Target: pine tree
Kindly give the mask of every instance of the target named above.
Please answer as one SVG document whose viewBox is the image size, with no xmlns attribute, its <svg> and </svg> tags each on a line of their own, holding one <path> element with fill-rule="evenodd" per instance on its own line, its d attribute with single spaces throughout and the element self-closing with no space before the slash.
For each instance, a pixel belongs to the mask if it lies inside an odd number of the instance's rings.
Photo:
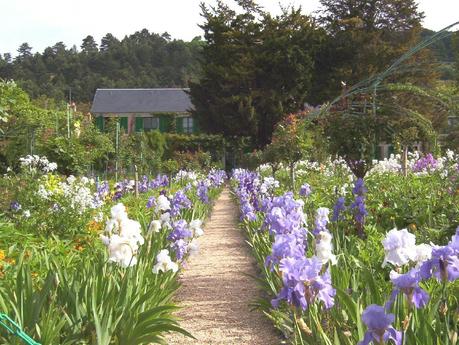
<svg viewBox="0 0 459 345">
<path fill-rule="evenodd" d="M 18 53 L 17 60 L 21 61 L 32 56 L 32 48 L 26 41 L 25 43 L 21 44 L 17 51 Z"/>
<path fill-rule="evenodd" d="M 83 39 L 81 46 L 82 52 L 87 53 L 94 53 L 98 51 L 98 46 L 93 37 L 94 36 L 88 35 L 87 37 Z"/>
<path fill-rule="evenodd" d="M 388 67 L 391 63 L 419 41 L 422 28 L 421 24 L 424 14 L 418 10 L 418 6 L 414 0 L 320 0 L 322 7 L 318 20 L 328 34 L 327 40 L 323 46 L 318 58 L 321 62 L 316 72 L 315 82 L 316 88 L 314 103 L 319 103 L 336 97 L 342 90 L 341 82 L 351 86 L 376 74 Z"/>
<path fill-rule="evenodd" d="M 201 6 L 205 22 L 203 28 L 207 44 L 203 49 L 202 78 L 197 82 L 191 84 L 191 97 L 195 108 L 194 113 L 203 129 L 213 133 L 219 133 L 228 137 L 237 136 L 245 136 L 250 137 L 255 147 L 262 147 L 269 143 L 275 126 L 285 113 L 302 109 L 311 85 L 311 77 L 314 64 L 314 55 L 318 41 L 315 27 L 309 17 L 301 14 L 300 9 L 286 9 L 281 16 L 274 17 L 264 12 L 254 1 L 236 1 L 243 11 L 238 14 L 220 1 L 216 7 Z"/>
</svg>

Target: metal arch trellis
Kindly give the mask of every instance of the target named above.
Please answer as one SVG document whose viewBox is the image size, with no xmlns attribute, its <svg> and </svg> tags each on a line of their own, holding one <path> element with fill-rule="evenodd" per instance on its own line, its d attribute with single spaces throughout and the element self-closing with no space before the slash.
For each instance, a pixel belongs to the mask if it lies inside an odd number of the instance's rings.
<svg viewBox="0 0 459 345">
<path fill-rule="evenodd" d="M 26 344 L 31 345 L 42 345 L 34 340 L 23 331 L 20 326 L 5 314 L 4 313 L 0 313 L 0 325 L 4 328 L 11 334 L 18 337 L 23 340 Z"/>
<path fill-rule="evenodd" d="M 386 80 L 397 73 L 403 72 L 406 68 L 406 62 L 417 53 L 438 41 L 450 36 L 454 33 L 449 30 L 458 25 L 459 25 L 459 20 L 453 24 L 449 25 L 433 35 L 423 40 L 395 61 L 384 71 L 376 75 L 363 80 L 346 90 L 339 96 L 334 99 L 330 102 L 325 104 L 317 110 L 311 112 L 305 121 L 311 121 L 321 118 L 325 118 L 338 103 L 343 103 L 344 107 L 337 111 L 349 115 L 367 115 L 376 118 L 378 109 L 378 92 L 383 91 L 388 91 L 401 84 L 387 83 L 382 83 Z M 431 126 L 431 122 L 421 114 L 406 108 L 401 109 L 405 116 L 415 118 L 424 126 Z M 359 95 L 364 96 L 363 104 L 353 102 L 346 103 L 346 100 L 351 97 Z M 429 96 L 437 101 L 443 106 L 446 104 L 439 98 L 434 97 L 430 94 Z M 419 93 L 420 89 L 413 86 L 412 91 Z M 374 138 L 373 142 L 376 142 L 376 133 L 373 132 Z M 389 125 L 384 130 L 392 131 Z M 371 109 L 367 109 L 367 105 L 371 105 Z M 429 133 L 434 133 L 432 127 Z M 373 157 L 375 147 L 372 148 Z M 371 104 L 367 104 L 369 100 Z"/>
<path fill-rule="evenodd" d="M 376 106 L 377 94 L 379 90 L 386 90 L 386 87 L 382 83 L 390 76 L 401 70 L 404 63 L 421 50 L 426 48 L 436 42 L 452 35 L 454 32 L 448 31 L 459 24 L 459 21 L 447 26 L 433 35 L 423 40 L 395 61 L 384 71 L 372 77 L 363 80 L 351 87 L 345 92 L 328 103 L 324 105 L 319 109 L 314 111 L 308 116 L 307 120 L 311 120 L 325 116 L 333 106 L 347 98 L 360 94 L 372 94 L 372 116 L 376 116 L 377 107 Z"/>
</svg>

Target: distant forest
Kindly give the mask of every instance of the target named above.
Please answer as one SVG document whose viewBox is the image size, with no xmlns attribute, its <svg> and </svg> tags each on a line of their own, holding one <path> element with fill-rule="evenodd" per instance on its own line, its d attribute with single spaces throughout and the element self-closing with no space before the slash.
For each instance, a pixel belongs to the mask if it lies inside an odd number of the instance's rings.
<svg viewBox="0 0 459 345">
<path fill-rule="evenodd" d="M 32 48 L 28 43 L 24 43 L 19 47 L 17 56 L 13 59 L 8 52 L 0 56 L 0 79 L 13 79 L 33 98 L 44 96 L 57 100 L 67 100 L 71 91 L 72 100 L 83 102 L 92 101 L 94 93 L 97 88 L 143 88 L 166 87 L 186 87 L 189 81 L 195 79 L 199 73 L 199 54 L 204 43 L 198 36 L 190 42 L 172 39 L 167 33 L 162 34 L 150 33 L 146 28 L 120 40 L 110 34 L 105 35 L 99 45 L 91 35 L 83 39 L 80 49 L 75 46 L 68 48 L 61 42 L 47 48 L 41 53 L 32 54 Z"/>
<path fill-rule="evenodd" d="M 198 80 L 200 73 L 200 53 L 205 43 L 199 36 L 189 42 L 173 39 L 166 33 L 162 34 L 150 33 L 146 28 L 120 40 L 110 34 L 105 35 L 99 45 L 91 35 L 84 38 L 79 48 L 75 46 L 68 48 L 61 42 L 47 48 L 41 53 L 32 54 L 32 47 L 27 43 L 23 43 L 18 49 L 18 55 L 13 59 L 10 53 L 0 54 L 0 79 L 14 79 L 33 98 L 46 97 L 58 100 L 68 100 L 70 93 L 73 101 L 88 103 L 92 100 L 96 88 L 143 88 L 166 87 L 187 87 L 190 81 Z M 436 43 L 431 49 L 440 63 L 440 72 L 443 79 L 454 79 L 454 55 L 451 38 Z M 435 32 L 425 29 L 421 36 L 425 37 Z"/>
</svg>

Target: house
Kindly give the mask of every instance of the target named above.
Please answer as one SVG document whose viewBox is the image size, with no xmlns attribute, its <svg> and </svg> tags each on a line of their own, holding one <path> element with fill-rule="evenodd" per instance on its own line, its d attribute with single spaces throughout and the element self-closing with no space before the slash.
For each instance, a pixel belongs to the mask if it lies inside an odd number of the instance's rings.
<svg viewBox="0 0 459 345">
<path fill-rule="evenodd" d="M 158 130 L 162 132 L 191 133 L 196 133 L 198 129 L 196 121 L 191 116 L 190 111 L 193 107 L 188 92 L 189 89 L 181 88 L 154 88 L 152 89 L 97 89 L 94 98 L 91 109 L 91 113 L 95 116 L 97 126 L 100 130 L 104 130 L 107 118 L 115 117 L 119 118 L 120 126 L 128 133 L 154 130 Z"/>
</svg>

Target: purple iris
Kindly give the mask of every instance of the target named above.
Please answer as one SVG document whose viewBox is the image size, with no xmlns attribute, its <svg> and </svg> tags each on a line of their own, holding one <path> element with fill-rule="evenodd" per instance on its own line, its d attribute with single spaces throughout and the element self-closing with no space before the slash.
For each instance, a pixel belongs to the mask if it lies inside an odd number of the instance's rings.
<svg viewBox="0 0 459 345">
<path fill-rule="evenodd" d="M 241 216 L 241 220 L 244 220 L 253 221 L 257 219 L 254 208 L 253 207 L 250 203 L 246 202 L 244 203 L 243 203 L 241 207 L 241 211 L 242 215 Z"/>
<path fill-rule="evenodd" d="M 381 306 L 373 304 L 367 307 L 362 314 L 362 320 L 366 325 L 368 329 L 364 336 L 364 339 L 357 344 L 360 345 L 367 345 L 372 342 L 375 344 L 386 344 L 389 340 L 393 340 L 396 345 L 402 345 L 402 333 L 391 326 L 396 317 L 392 314 L 386 314 L 384 308 Z"/>
<path fill-rule="evenodd" d="M 312 192 L 311 187 L 309 184 L 306 183 L 301 186 L 299 193 L 300 196 L 308 197 L 311 193 Z"/>
<path fill-rule="evenodd" d="M 315 227 L 313 230 L 313 234 L 317 236 L 321 231 L 328 232 L 327 225 L 329 221 L 328 214 L 329 216 L 329 209 L 327 208 L 321 207 L 317 209 L 316 214 L 315 223 Z"/>
<path fill-rule="evenodd" d="M 433 248 L 432 253 L 432 258 L 426 261 L 421 265 L 420 270 L 420 274 L 423 279 L 428 279 L 433 276 L 442 281 L 454 281 L 459 278 L 459 251 L 455 250 L 452 245 L 446 246 Z"/>
<path fill-rule="evenodd" d="M 289 192 L 282 196 L 273 198 L 271 204 L 271 208 L 266 214 L 264 225 L 264 227 L 268 228 L 271 234 L 277 234 L 298 232 L 302 232 L 302 229 L 305 222 L 305 217 L 302 209 L 303 203 L 295 200 L 293 197 L 293 193 Z"/>
<path fill-rule="evenodd" d="M 178 240 L 187 238 L 192 237 L 192 233 L 188 227 L 188 225 L 186 221 L 182 219 L 173 223 L 173 231 L 168 235 L 167 239 L 171 241 L 178 241 Z"/>
<path fill-rule="evenodd" d="M 365 204 L 365 196 L 367 189 L 364 184 L 364 179 L 360 178 L 355 181 L 354 187 L 352 192 L 355 196 L 355 201 L 351 204 L 350 208 L 353 210 L 354 218 L 359 235 L 364 236 L 364 228 L 365 218 L 368 214 Z"/>
<path fill-rule="evenodd" d="M 12 201 L 10 204 L 10 209 L 14 212 L 15 212 L 19 211 L 22 207 L 18 201 Z"/>
<path fill-rule="evenodd" d="M 115 191 L 115 192 L 112 198 L 113 200 L 114 201 L 119 200 L 123 195 L 123 187 L 122 183 L 116 183 L 114 187 Z"/>
<path fill-rule="evenodd" d="M 170 246 L 175 253 L 178 260 L 182 260 L 187 252 L 188 248 L 187 242 L 182 239 L 180 239 L 176 241 Z"/>
<path fill-rule="evenodd" d="M 157 175 L 157 177 L 149 182 L 148 185 L 150 189 L 155 189 L 161 187 L 167 187 L 169 183 L 169 179 L 168 179 L 167 175 Z"/>
<path fill-rule="evenodd" d="M 334 222 L 345 219 L 344 218 L 344 215 L 342 214 L 346 209 L 345 202 L 345 198 L 343 197 L 339 197 L 336 202 L 334 206 L 333 213 L 332 221 Z"/>
<path fill-rule="evenodd" d="M 142 178 L 139 182 L 138 189 L 140 193 L 144 193 L 148 191 L 149 188 L 148 177 L 144 175 Z"/>
<path fill-rule="evenodd" d="M 208 175 L 207 178 L 210 182 L 213 187 L 220 187 L 224 182 L 227 177 L 226 173 L 222 170 L 211 170 Z"/>
<path fill-rule="evenodd" d="M 272 307 L 277 308 L 282 300 L 286 300 L 288 303 L 306 310 L 308 306 L 317 300 L 322 301 L 327 309 L 334 305 L 334 297 L 336 293 L 331 284 L 331 279 L 328 271 L 321 275 L 322 264 L 320 260 L 314 257 L 310 258 L 296 258 L 288 257 L 281 260 L 279 269 L 283 274 L 283 286 L 277 297 L 271 301 Z"/>
<path fill-rule="evenodd" d="M 459 278 L 459 227 L 458 227 L 454 236 L 453 234 L 451 241 L 445 246 L 438 246 L 433 248 L 431 258 L 423 263 L 420 267 L 420 276 L 424 279 L 428 279 L 433 276 L 442 281 L 454 281 Z"/>
<path fill-rule="evenodd" d="M 355 195 L 364 195 L 367 193 L 367 189 L 364 184 L 364 180 L 361 178 L 359 178 L 355 181 L 354 186 L 352 193 Z"/>
<path fill-rule="evenodd" d="M 208 188 L 205 182 L 206 181 L 199 181 L 197 187 L 197 194 L 199 198 L 202 203 L 208 204 L 209 200 L 208 195 Z"/>
<path fill-rule="evenodd" d="M 391 272 L 391 280 L 394 286 L 389 302 L 386 305 L 386 309 L 390 309 L 398 294 L 402 292 L 408 300 L 409 303 L 413 305 L 417 308 L 422 308 L 428 303 L 429 299 L 429 295 L 426 291 L 419 287 L 419 282 L 421 281 L 421 277 L 418 269 L 415 268 L 404 274 L 399 274 L 395 272 Z"/>
<path fill-rule="evenodd" d="M 175 194 L 172 199 L 171 204 L 171 215 L 176 217 L 179 213 L 181 209 L 187 209 L 191 208 L 192 204 L 191 202 L 186 195 L 182 190 L 178 190 Z"/>
<path fill-rule="evenodd" d="M 279 264 L 281 259 L 288 257 L 299 258 L 304 257 L 306 247 L 303 239 L 299 238 L 294 234 L 280 234 L 275 236 L 275 240 L 272 246 L 272 254 L 267 257 L 265 262 L 266 266 L 270 266 L 271 270 L 275 264 Z"/>
<path fill-rule="evenodd" d="M 355 200 L 351 205 L 351 209 L 355 210 L 354 211 L 354 218 L 357 223 L 362 224 L 365 222 L 365 218 L 368 214 L 365 204 L 365 197 L 363 196 L 357 195 L 359 196 L 356 196 Z"/>
<path fill-rule="evenodd" d="M 153 196 L 149 198 L 146 205 L 147 208 L 153 208 L 151 207 L 155 206 L 156 202 L 155 196 L 154 198 Z"/>
</svg>

